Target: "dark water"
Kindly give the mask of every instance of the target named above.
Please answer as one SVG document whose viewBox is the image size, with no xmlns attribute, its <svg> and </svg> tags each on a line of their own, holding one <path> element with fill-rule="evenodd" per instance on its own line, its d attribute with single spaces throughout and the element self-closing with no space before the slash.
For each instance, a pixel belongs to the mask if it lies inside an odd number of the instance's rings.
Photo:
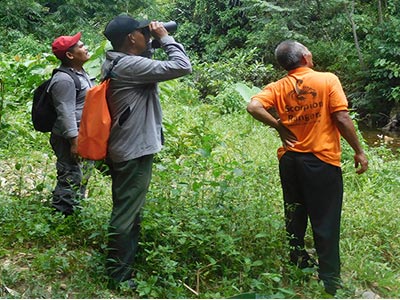
<svg viewBox="0 0 400 300">
<path fill-rule="evenodd" d="M 359 129 L 363 137 L 369 146 L 375 147 L 376 146 L 380 146 L 384 145 L 390 149 L 395 153 L 400 154 L 400 133 L 384 133 L 381 129 L 377 128 L 371 128 L 361 124 L 359 124 Z"/>
</svg>

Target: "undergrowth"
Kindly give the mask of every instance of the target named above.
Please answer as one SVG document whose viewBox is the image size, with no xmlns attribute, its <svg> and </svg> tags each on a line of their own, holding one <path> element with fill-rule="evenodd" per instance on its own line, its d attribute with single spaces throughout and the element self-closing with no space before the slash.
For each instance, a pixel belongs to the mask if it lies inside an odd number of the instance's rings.
<svg viewBox="0 0 400 300">
<path fill-rule="evenodd" d="M 235 296 L 257 298 L 326 298 L 321 284 L 317 282 L 315 270 L 299 271 L 288 263 L 288 248 L 285 237 L 282 201 L 276 152 L 280 142 L 275 132 L 257 122 L 245 113 L 245 102 L 233 101 L 236 109 L 226 109 L 222 115 L 220 106 L 200 102 L 195 89 L 184 82 L 172 81 L 161 86 L 166 142 L 164 149 L 156 156 L 152 181 L 145 206 L 140 249 L 134 267 L 138 285 L 137 294 L 125 289 L 118 291 L 108 290 L 104 267 L 107 241 L 107 227 L 111 206 L 110 178 L 96 169 L 89 182 L 87 199 L 83 201 L 81 213 L 73 217 L 63 218 L 50 209 L 51 192 L 55 183 L 55 160 L 47 140 L 49 135 L 33 132 L 29 119 L 29 102 L 3 115 L 0 158 L 0 298 L 227 298 Z M 339 291 L 338 298 L 360 298 L 364 291 L 371 291 L 383 298 L 395 298 L 400 295 L 399 234 L 400 164 L 398 159 L 384 147 L 367 149 L 371 169 L 361 177 L 355 174 L 351 149 L 344 143 L 343 168 L 345 187 L 341 242 L 343 289 Z M 308 231 L 307 246 L 312 252 L 312 237 Z"/>
</svg>

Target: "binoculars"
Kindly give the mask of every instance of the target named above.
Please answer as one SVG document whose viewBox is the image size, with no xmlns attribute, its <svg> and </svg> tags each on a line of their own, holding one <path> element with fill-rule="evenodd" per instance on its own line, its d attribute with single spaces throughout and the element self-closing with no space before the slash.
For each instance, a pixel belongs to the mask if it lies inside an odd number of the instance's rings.
<svg viewBox="0 0 400 300">
<path fill-rule="evenodd" d="M 172 33 L 176 31 L 178 26 L 176 22 L 174 21 L 171 21 L 167 22 L 162 22 L 163 25 L 166 30 L 170 33 Z M 160 42 L 157 40 L 152 40 L 151 43 L 151 47 L 154 49 L 160 48 Z"/>
<path fill-rule="evenodd" d="M 176 31 L 177 30 L 177 26 L 178 26 L 176 22 L 174 21 L 170 21 L 168 22 L 162 23 L 166 30 L 170 33 L 172 33 Z"/>
</svg>

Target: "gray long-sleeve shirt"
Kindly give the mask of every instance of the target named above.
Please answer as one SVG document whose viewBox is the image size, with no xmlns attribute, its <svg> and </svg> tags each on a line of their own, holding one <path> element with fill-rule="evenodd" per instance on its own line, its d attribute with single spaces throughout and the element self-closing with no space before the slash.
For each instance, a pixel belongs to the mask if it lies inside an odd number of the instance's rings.
<svg viewBox="0 0 400 300">
<path fill-rule="evenodd" d="M 57 118 L 52 130 L 52 132 L 65 138 L 69 139 L 77 136 L 83 108 L 86 92 L 89 88 L 93 86 L 94 80 L 90 78 L 86 72 L 78 72 L 71 69 L 78 77 L 82 86 L 77 93 L 74 81 L 71 76 L 63 72 L 58 72 L 54 75 L 50 84 L 49 88 L 57 114 Z M 61 65 L 60 69 L 67 68 Z"/>
<path fill-rule="evenodd" d="M 115 162 L 123 162 L 143 156 L 160 152 L 162 145 L 162 111 L 159 99 L 158 82 L 174 79 L 191 73 L 191 65 L 182 45 L 178 43 L 170 36 L 165 36 L 160 40 L 161 46 L 169 56 L 166 61 L 154 60 L 149 58 L 112 51 L 108 51 L 102 70 L 104 75 L 109 70 L 114 59 L 122 57 L 114 67 L 108 92 L 108 101 L 112 124 L 108 146 L 108 156 Z"/>
</svg>

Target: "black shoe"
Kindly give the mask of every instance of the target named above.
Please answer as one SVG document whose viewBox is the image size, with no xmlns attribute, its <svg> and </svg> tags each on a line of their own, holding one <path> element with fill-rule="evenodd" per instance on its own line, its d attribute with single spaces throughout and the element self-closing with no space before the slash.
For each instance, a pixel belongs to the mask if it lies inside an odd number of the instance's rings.
<svg viewBox="0 0 400 300">
<path fill-rule="evenodd" d="M 134 291 L 136 290 L 138 286 L 136 282 L 132 279 L 128 279 L 130 280 L 127 280 L 127 283 L 130 289 Z"/>
<path fill-rule="evenodd" d="M 311 268 L 315 268 L 318 267 L 318 264 L 316 260 L 311 257 L 307 255 L 308 256 L 303 256 L 297 257 L 296 261 L 295 259 L 291 259 L 291 263 L 301 269 Z"/>
<path fill-rule="evenodd" d="M 341 280 L 336 280 L 332 281 L 322 281 L 324 282 L 325 292 L 333 296 L 335 296 L 338 289 L 339 289 L 343 288 L 342 283 L 339 281 Z"/>
<path fill-rule="evenodd" d="M 73 215 L 77 215 L 80 214 L 80 208 L 76 207 L 60 209 L 57 207 L 53 206 L 53 213 L 56 214 L 62 214 L 65 218 Z"/>
<path fill-rule="evenodd" d="M 318 263 L 313 259 L 314 258 L 308 257 L 309 258 L 298 263 L 298 267 L 301 269 L 312 268 L 316 268 L 318 267 Z"/>
<path fill-rule="evenodd" d="M 301 269 L 311 268 L 318 267 L 318 263 L 310 256 L 306 250 L 302 249 L 296 249 L 291 251 L 290 255 L 290 259 L 291 263 Z"/>
<path fill-rule="evenodd" d="M 337 288 L 335 286 L 331 286 L 325 285 L 325 292 L 330 295 L 335 296 L 336 294 Z"/>
<path fill-rule="evenodd" d="M 136 282 L 132 279 L 127 280 L 122 282 L 118 282 L 112 279 L 110 279 L 108 283 L 108 289 L 115 290 L 122 290 L 120 289 L 129 290 L 136 291 L 136 290 L 138 286 Z"/>
</svg>

